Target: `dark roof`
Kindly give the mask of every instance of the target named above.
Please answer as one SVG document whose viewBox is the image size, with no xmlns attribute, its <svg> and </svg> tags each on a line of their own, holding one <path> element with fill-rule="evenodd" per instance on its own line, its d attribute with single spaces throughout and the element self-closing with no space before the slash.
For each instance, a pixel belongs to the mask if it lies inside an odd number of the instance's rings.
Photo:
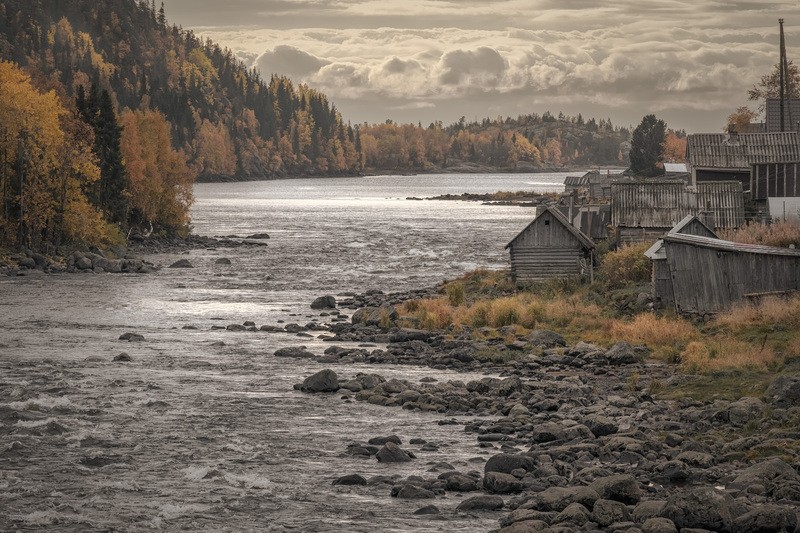
<svg viewBox="0 0 800 533">
<path fill-rule="evenodd" d="M 709 234 L 708 238 L 717 238 L 716 233 L 698 218 L 693 215 L 688 215 L 676 225 L 667 233 L 670 235 L 683 234 L 683 230 L 692 222 L 695 221 L 708 231 Z M 652 260 L 666 259 L 666 252 L 664 248 L 664 240 L 659 238 L 648 250 L 644 252 L 644 255 Z"/>
<path fill-rule="evenodd" d="M 760 245 L 746 244 L 700 236 L 669 233 L 662 239 L 668 243 L 675 243 L 692 245 L 724 251 L 733 252 L 752 253 L 770 255 L 775 255 L 795 257 L 800 257 L 800 250 L 787 248 L 783 248 Z"/>
<path fill-rule="evenodd" d="M 753 133 L 739 134 L 731 139 L 728 134 L 689 134 L 687 140 L 687 162 L 694 167 L 749 170 L 751 165 L 758 163 L 795 161 L 800 160 L 800 140 L 796 132 L 780 132 L 776 133 Z"/>
<path fill-rule="evenodd" d="M 589 182 L 588 175 L 581 176 L 568 176 L 565 178 L 564 185 L 567 186 L 578 186 L 578 187 L 587 185 Z"/>
<path fill-rule="evenodd" d="M 583 246 L 589 249 L 593 249 L 595 246 L 592 240 L 582 232 L 573 226 L 566 217 L 555 207 L 550 206 L 535 217 L 533 221 L 529 224 L 510 241 L 504 248 L 508 248 L 521 236 L 542 216 L 546 213 L 551 213 L 555 219 L 565 227 L 569 232 L 573 234 Z"/>
<path fill-rule="evenodd" d="M 710 228 L 701 220 L 697 217 L 693 215 L 688 215 L 683 219 L 668 232 L 674 234 L 681 234 L 686 227 L 693 221 L 697 221 L 704 228 L 708 231 L 710 235 L 714 236 L 716 238 L 715 232 Z"/>
</svg>

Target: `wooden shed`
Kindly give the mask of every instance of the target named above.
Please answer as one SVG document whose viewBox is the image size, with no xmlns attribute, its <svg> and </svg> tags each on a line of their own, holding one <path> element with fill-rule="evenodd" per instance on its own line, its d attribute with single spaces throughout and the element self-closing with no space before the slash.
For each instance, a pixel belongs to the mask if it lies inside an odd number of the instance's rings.
<svg viewBox="0 0 800 533">
<path fill-rule="evenodd" d="M 750 188 L 751 198 L 760 214 L 776 219 L 800 219 L 800 162 L 786 162 L 784 163 L 773 163 L 753 164 L 751 171 Z"/>
<path fill-rule="evenodd" d="M 694 187 L 687 187 L 684 182 L 677 180 L 638 180 L 612 182 L 612 224 L 616 228 L 618 244 L 630 244 L 644 242 L 653 242 L 666 233 L 688 215 L 703 216 L 708 222 L 708 226 L 715 228 L 735 228 L 744 223 L 744 200 L 741 183 L 735 181 L 719 182 L 703 182 Z"/>
<path fill-rule="evenodd" d="M 744 188 L 749 188 L 751 165 L 755 164 L 800 161 L 800 138 L 796 132 L 786 132 L 738 134 L 734 132 L 726 134 L 691 134 L 687 136 L 687 145 L 686 154 L 687 166 L 692 178 L 692 185 L 705 181 L 737 180 L 741 182 Z"/>
<path fill-rule="evenodd" d="M 667 262 L 666 250 L 663 239 L 659 239 L 656 243 L 643 254 L 651 260 L 652 268 L 652 283 L 654 299 L 666 308 L 674 306 L 674 299 L 672 279 Z M 688 215 L 670 230 L 669 234 L 675 234 L 694 235 L 716 239 L 717 235 L 698 218 L 693 215 Z"/>
<path fill-rule="evenodd" d="M 717 313 L 744 299 L 772 294 L 788 294 L 800 290 L 800 250 L 737 243 L 695 235 L 669 234 L 664 237 L 666 260 L 672 280 L 675 308 L 678 313 L 703 315 Z"/>
<path fill-rule="evenodd" d="M 517 282 L 539 281 L 557 277 L 566 277 L 572 275 L 593 275 L 593 254 L 594 244 L 591 239 L 570 224 L 567 218 L 555 207 L 547 207 L 504 248 L 510 249 L 511 269 L 513 279 Z"/>
</svg>

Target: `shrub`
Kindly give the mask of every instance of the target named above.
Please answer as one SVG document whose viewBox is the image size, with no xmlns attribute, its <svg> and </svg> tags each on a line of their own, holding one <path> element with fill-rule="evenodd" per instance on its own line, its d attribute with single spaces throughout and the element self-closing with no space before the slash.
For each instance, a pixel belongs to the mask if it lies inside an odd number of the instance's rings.
<svg viewBox="0 0 800 533">
<path fill-rule="evenodd" d="M 649 259 L 643 254 L 652 244 L 642 243 L 636 245 L 624 246 L 612 252 L 608 252 L 603 258 L 598 274 L 613 288 L 618 288 L 631 283 L 641 283 L 650 280 L 651 267 Z"/>
<path fill-rule="evenodd" d="M 446 292 L 450 305 L 454 307 L 459 307 L 465 303 L 465 287 L 463 281 L 456 281 L 451 283 L 446 286 Z"/>
</svg>

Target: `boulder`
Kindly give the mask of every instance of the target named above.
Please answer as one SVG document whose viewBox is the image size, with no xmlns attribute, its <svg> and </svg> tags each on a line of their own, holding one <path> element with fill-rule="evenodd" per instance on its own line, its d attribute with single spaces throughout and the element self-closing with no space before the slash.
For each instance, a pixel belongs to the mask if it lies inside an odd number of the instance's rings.
<svg viewBox="0 0 800 533">
<path fill-rule="evenodd" d="M 603 499 L 599 499 L 595 503 L 592 511 L 593 521 L 604 527 L 608 526 L 615 522 L 630 521 L 630 514 L 625 504 L 617 501 Z"/>
<path fill-rule="evenodd" d="M 411 483 L 407 483 L 402 485 L 394 486 L 391 491 L 391 496 L 403 499 L 426 499 L 435 498 L 435 494 L 429 490 Z"/>
<path fill-rule="evenodd" d="M 339 388 L 338 377 L 335 372 L 329 369 L 324 369 L 310 376 L 304 380 L 300 388 L 302 391 L 311 393 L 326 392 L 334 392 L 340 389 Z"/>
<path fill-rule="evenodd" d="M 358 474 L 351 474 L 340 477 L 333 481 L 332 485 L 366 485 L 367 483 L 365 478 Z"/>
<path fill-rule="evenodd" d="M 562 335 L 549 330 L 533 330 L 527 337 L 528 342 L 533 345 L 544 348 L 553 348 L 557 346 L 566 347 L 566 341 Z"/>
<path fill-rule="evenodd" d="M 274 352 L 274 356 L 279 357 L 304 358 L 313 358 L 314 354 L 306 350 L 306 346 L 296 346 L 294 347 L 287 347 L 278 349 Z"/>
<path fill-rule="evenodd" d="M 177 261 L 176 261 L 170 265 L 169 264 L 169 268 L 194 268 L 191 262 L 187 259 L 181 259 Z"/>
<path fill-rule="evenodd" d="M 315 299 L 311 304 L 312 309 L 336 309 L 336 300 L 334 296 L 328 295 L 324 295 L 326 296 L 321 296 Z"/>
<path fill-rule="evenodd" d="M 792 509 L 775 505 L 761 505 L 736 518 L 733 523 L 733 531 L 741 533 L 775 533 L 796 531 L 798 521 L 798 517 Z"/>
<path fill-rule="evenodd" d="M 140 342 L 145 340 L 143 335 L 131 332 L 123 333 L 119 338 L 119 340 L 123 340 L 131 342 Z"/>
<path fill-rule="evenodd" d="M 569 505 L 573 503 L 579 503 L 588 509 L 592 509 L 595 503 L 600 497 L 596 491 L 586 486 L 577 486 L 573 487 L 551 487 L 543 491 L 536 494 L 526 503 L 526 507 L 530 507 L 539 511 L 555 511 L 559 512 L 565 509 Z"/>
<path fill-rule="evenodd" d="M 800 376 L 778 376 L 769 386 L 764 394 L 766 402 L 774 406 L 785 407 L 800 406 Z"/>
<path fill-rule="evenodd" d="M 624 342 L 619 342 L 606 351 L 605 356 L 611 365 L 618 365 L 633 364 L 642 362 L 644 358 L 636 352 L 630 344 L 623 341 Z"/>
<path fill-rule="evenodd" d="M 416 510 L 411 514 L 416 515 L 437 515 L 441 513 L 438 507 L 434 505 L 428 505 Z"/>
<path fill-rule="evenodd" d="M 655 471 L 657 475 L 653 476 L 660 481 L 671 483 L 682 483 L 688 481 L 692 474 L 691 470 L 684 461 L 676 460 L 672 460 L 656 465 Z"/>
<path fill-rule="evenodd" d="M 379 462 L 387 463 L 400 462 L 408 462 L 413 458 L 413 454 L 401 448 L 393 442 L 386 442 L 382 448 L 377 452 L 376 457 Z"/>
<path fill-rule="evenodd" d="M 523 487 L 521 482 L 515 477 L 509 474 L 498 472 L 488 472 L 485 476 L 483 482 L 484 487 L 488 492 L 498 494 L 504 494 L 517 493 L 521 492 Z"/>
<path fill-rule="evenodd" d="M 554 524 L 568 523 L 580 526 L 589 522 L 592 518 L 589 509 L 578 503 L 572 503 L 557 515 L 553 521 Z"/>
<path fill-rule="evenodd" d="M 504 502 L 502 497 L 493 495 L 481 495 L 466 499 L 457 506 L 456 510 L 461 511 L 495 511 L 503 508 Z"/>
<path fill-rule="evenodd" d="M 128 354 L 124 352 L 122 352 L 113 358 L 113 361 L 120 362 L 131 362 L 132 360 L 131 356 Z"/>
<path fill-rule="evenodd" d="M 763 418 L 767 406 L 761 399 L 752 397 L 744 397 L 730 404 L 727 410 L 727 417 L 729 422 L 736 426 L 743 426 L 749 422 Z"/>
<path fill-rule="evenodd" d="M 533 519 L 532 520 L 528 520 L 516 522 L 499 530 L 498 533 L 532 533 L 542 531 L 551 531 L 551 530 L 547 522 L 541 520 Z"/>
<path fill-rule="evenodd" d="M 786 477 L 790 479 L 797 479 L 799 476 L 793 467 L 779 458 L 772 458 L 749 467 L 743 470 L 734 480 L 734 484 L 744 487 L 757 483 L 766 485 L 766 483 L 777 477 Z"/>
<path fill-rule="evenodd" d="M 89 258 L 83 257 L 79 257 L 75 262 L 75 267 L 80 270 L 92 270 L 92 262 Z"/>
<path fill-rule="evenodd" d="M 460 473 L 454 473 L 454 474 L 446 477 L 446 483 L 445 490 L 460 492 L 469 492 L 478 490 L 478 483 L 475 479 Z"/>
<path fill-rule="evenodd" d="M 662 517 L 670 519 L 678 529 L 688 528 L 701 528 L 710 530 L 727 532 L 732 531 L 734 502 L 731 496 L 713 488 L 708 486 L 675 492 L 668 499 L 662 513 Z"/>
<path fill-rule="evenodd" d="M 642 533 L 678 533 L 678 529 L 672 521 L 666 518 L 660 517 L 654 517 L 652 518 L 648 518 L 641 526 Z"/>
<path fill-rule="evenodd" d="M 484 473 L 495 472 L 499 472 L 509 474 L 513 471 L 520 468 L 530 472 L 536 468 L 536 462 L 533 457 L 521 454 L 513 454 L 501 453 L 490 458 L 485 464 L 484 469 Z"/>
<path fill-rule="evenodd" d="M 590 415 L 583 420 L 584 425 L 587 426 L 595 437 L 600 437 L 615 434 L 618 430 L 618 425 L 615 421 L 608 417 L 597 414 L 593 415 Z"/>
<path fill-rule="evenodd" d="M 401 439 L 396 435 L 389 435 L 391 436 L 379 437 L 374 437 L 368 440 L 368 444 L 380 446 L 386 444 L 387 442 L 391 442 L 398 445 L 402 443 Z"/>
<path fill-rule="evenodd" d="M 257 240 L 265 240 L 270 239 L 270 236 L 266 233 L 256 233 L 245 237 L 246 239 Z"/>
<path fill-rule="evenodd" d="M 20 268 L 34 269 L 38 266 L 36 262 L 33 258 L 27 257 L 21 257 L 17 262 Z"/>
<path fill-rule="evenodd" d="M 598 478 L 589 485 L 601 498 L 618 501 L 627 504 L 634 504 L 638 502 L 642 495 L 642 491 L 637 480 L 632 475 L 626 474 L 616 475 Z"/>
<path fill-rule="evenodd" d="M 232 263 L 230 259 L 228 258 L 218 258 L 215 262 L 216 265 L 231 265 Z"/>
<path fill-rule="evenodd" d="M 390 305 L 379 307 L 365 307 L 358 310 L 353 314 L 351 320 L 354 325 L 375 326 L 379 326 L 386 320 L 392 322 L 396 321 L 399 317 L 397 310 Z"/>
</svg>

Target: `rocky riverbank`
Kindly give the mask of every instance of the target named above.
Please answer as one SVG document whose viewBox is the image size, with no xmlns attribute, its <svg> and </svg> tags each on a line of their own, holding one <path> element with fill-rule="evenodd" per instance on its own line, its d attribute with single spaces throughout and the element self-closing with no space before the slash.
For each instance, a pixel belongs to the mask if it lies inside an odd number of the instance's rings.
<svg viewBox="0 0 800 533">
<path fill-rule="evenodd" d="M 438 515 L 437 499 L 445 495 L 463 497 L 457 513 L 495 513 L 502 533 L 590 531 L 665 532 L 798 532 L 800 495 L 800 376 L 787 374 L 776 378 L 762 397 L 704 401 L 672 397 L 666 392 L 693 378 L 679 373 L 675 366 L 650 360 L 647 348 L 619 343 L 609 349 L 583 342 L 571 346 L 556 332 L 539 330 L 520 338 L 477 342 L 464 335 L 397 328 L 396 313 L 389 303 L 410 295 L 381 296 L 369 302 L 379 305 L 358 310 L 348 323 L 333 309 L 336 320 L 323 328 L 334 334 L 324 354 L 291 353 L 325 363 L 407 364 L 492 373 L 500 377 L 444 382 L 416 382 L 367 373 L 340 376 L 330 369 L 321 370 L 294 387 L 305 392 L 334 394 L 342 401 L 441 413 L 441 424 L 455 424 L 476 435 L 476 456 L 467 469 L 454 467 L 443 449 L 421 437 L 405 443 L 396 436 L 377 435 L 368 442 L 354 442 L 341 452 L 384 463 L 416 461 L 414 450 L 440 451 L 443 459 L 430 466 L 428 476 L 361 476 L 359 472 L 343 472 L 334 485 L 383 485 L 394 498 L 420 500 L 419 514 Z M 355 349 L 338 348 L 336 341 L 359 341 L 366 345 Z M 516 352 L 508 363 L 497 363 L 502 352 Z M 350 307 L 370 299 L 365 295 L 346 304 Z"/>
<path fill-rule="evenodd" d="M 158 270 L 158 266 L 142 257 L 155 254 L 178 253 L 195 249 L 233 248 L 245 246 L 267 246 L 268 234 L 259 233 L 243 237 L 235 235 L 216 237 L 207 237 L 195 235 L 164 237 L 144 237 L 138 234 L 132 236 L 127 245 L 112 246 L 106 249 L 101 249 L 94 246 L 76 250 L 70 250 L 64 247 L 50 247 L 47 253 L 39 253 L 26 249 L 9 253 L 4 256 L 0 253 L 0 275 L 15 276 L 22 276 L 40 273 L 54 274 L 71 273 L 131 273 L 146 274 Z"/>
</svg>

